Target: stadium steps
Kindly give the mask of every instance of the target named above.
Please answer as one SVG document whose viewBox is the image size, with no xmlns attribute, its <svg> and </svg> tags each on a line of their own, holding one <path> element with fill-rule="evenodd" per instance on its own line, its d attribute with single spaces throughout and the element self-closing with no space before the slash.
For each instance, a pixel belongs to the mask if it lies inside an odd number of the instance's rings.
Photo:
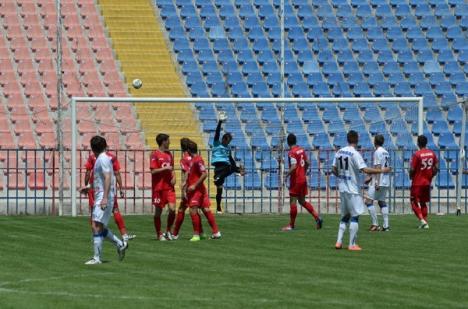
<svg viewBox="0 0 468 309">
<path fill-rule="evenodd" d="M 154 8 L 148 0 L 122 0 L 118 1 L 106 0 L 97 1 L 100 7 L 116 53 L 119 60 L 131 93 L 134 97 L 186 97 L 185 88 L 177 73 L 177 69 L 173 62 L 164 37 L 154 12 Z M 206 146 L 200 131 L 200 125 L 190 105 L 185 103 L 177 103 L 173 104 L 136 104 L 137 112 L 146 136 L 146 142 L 149 147 L 156 148 L 155 135 L 162 132 L 169 134 L 172 138 L 172 148 L 178 148 L 178 139 L 186 136 L 196 141 L 202 149 Z M 137 90 L 132 88 L 131 81 L 136 78 L 143 80 L 143 87 Z"/>
</svg>

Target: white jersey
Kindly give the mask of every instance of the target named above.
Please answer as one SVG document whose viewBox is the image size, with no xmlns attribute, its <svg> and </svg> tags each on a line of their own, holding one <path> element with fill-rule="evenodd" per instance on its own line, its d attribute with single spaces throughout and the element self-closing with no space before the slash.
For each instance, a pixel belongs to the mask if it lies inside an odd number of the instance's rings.
<svg viewBox="0 0 468 309">
<path fill-rule="evenodd" d="M 350 146 L 345 147 L 340 149 L 335 155 L 333 161 L 333 166 L 337 168 L 338 172 L 338 183 L 339 191 L 342 193 L 359 194 L 359 178 L 360 170 L 367 167 L 361 155 L 354 147 Z"/>
<path fill-rule="evenodd" d="M 390 157 L 388 152 L 382 147 L 378 147 L 374 153 L 373 159 L 373 163 L 374 167 L 379 166 L 379 164 L 381 168 L 388 167 L 390 166 Z M 390 175 L 387 173 L 381 173 L 383 174 L 374 175 L 373 178 L 373 183 L 371 184 L 375 185 L 376 184 L 375 180 L 379 177 L 379 186 L 384 187 L 389 187 L 390 185 Z"/>
<path fill-rule="evenodd" d="M 108 200 L 113 201 L 115 194 L 115 177 L 113 169 L 112 158 L 103 151 L 98 157 L 95 163 L 93 172 L 94 178 L 93 186 L 94 190 L 95 197 L 95 201 L 100 201 L 103 199 L 104 189 L 104 173 L 111 173 L 111 184 L 109 192 Z"/>
</svg>

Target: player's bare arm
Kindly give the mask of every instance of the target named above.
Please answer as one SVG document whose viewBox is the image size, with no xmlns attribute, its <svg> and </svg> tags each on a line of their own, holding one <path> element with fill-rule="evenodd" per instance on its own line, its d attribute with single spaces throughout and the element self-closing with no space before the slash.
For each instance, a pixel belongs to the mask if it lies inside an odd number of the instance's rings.
<svg viewBox="0 0 468 309">
<path fill-rule="evenodd" d="M 104 210 L 107 206 L 108 200 L 108 196 L 110 191 L 111 183 L 111 174 L 110 172 L 106 173 L 107 172 L 103 173 L 104 179 L 104 195 L 102 200 L 100 204 L 101 209 L 103 209 Z"/>
<path fill-rule="evenodd" d="M 156 174 L 161 173 L 167 171 L 171 171 L 174 169 L 170 166 L 164 166 L 166 167 L 157 168 L 153 168 L 149 171 L 151 171 L 151 174 Z"/>
<path fill-rule="evenodd" d="M 338 171 L 338 170 L 337 166 L 332 166 L 332 171 L 333 175 L 338 176 L 339 176 Z"/>
<path fill-rule="evenodd" d="M 291 164 L 291 165 L 286 175 L 284 176 L 287 178 L 296 170 L 297 166 L 297 164 Z"/>
<path fill-rule="evenodd" d="M 90 188 L 91 187 L 89 182 L 91 177 L 91 170 L 86 170 L 85 176 L 84 183 L 85 186 L 79 189 L 79 192 L 82 194 L 87 194 Z"/>
<path fill-rule="evenodd" d="M 175 172 L 173 169 L 172 172 L 171 184 L 173 187 L 176 183 L 176 177 Z"/>
<path fill-rule="evenodd" d="M 366 167 L 361 169 L 361 172 L 368 174 L 376 174 L 387 173 L 391 172 L 391 168 L 389 167 L 387 167 L 380 169 Z"/>
<path fill-rule="evenodd" d="M 188 192 L 193 192 L 196 188 L 202 184 L 207 177 L 207 173 L 206 171 L 202 173 L 200 177 L 195 184 L 194 184 L 189 187 L 188 188 Z"/>
<path fill-rule="evenodd" d="M 379 190 L 379 187 L 380 177 L 375 177 L 375 189 L 378 190 Z M 375 165 L 374 168 L 379 169 L 383 168 L 382 167 L 379 163 L 378 165 Z"/>
<path fill-rule="evenodd" d="M 412 168 L 410 168 L 409 173 L 409 178 L 412 179 L 413 179 L 415 172 L 416 171 Z"/>
<path fill-rule="evenodd" d="M 433 172 L 432 177 L 435 177 L 437 174 L 439 170 L 439 165 L 437 161 L 436 165 L 435 163 L 433 167 Z"/>
<path fill-rule="evenodd" d="M 116 179 L 117 187 L 120 193 L 120 197 L 123 198 L 124 196 L 122 181 L 121 175 L 120 171 L 116 171 L 115 174 Z"/>
</svg>

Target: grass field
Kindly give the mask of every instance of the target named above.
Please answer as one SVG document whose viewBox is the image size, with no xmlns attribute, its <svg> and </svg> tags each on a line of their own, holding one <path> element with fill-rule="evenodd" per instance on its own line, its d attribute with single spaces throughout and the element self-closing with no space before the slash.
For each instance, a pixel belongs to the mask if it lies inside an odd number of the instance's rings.
<svg viewBox="0 0 468 309">
<path fill-rule="evenodd" d="M 368 217 L 361 218 L 360 245 L 365 249 L 361 252 L 335 251 L 334 246 L 338 222 L 338 216 L 325 216 L 324 230 L 315 231 L 308 215 L 298 216 L 297 231 L 286 233 L 279 230 L 288 220 L 287 216 L 264 215 L 260 216 L 223 216 L 217 218 L 223 235 L 223 240 L 208 240 L 197 243 L 189 243 L 191 223 L 188 215 L 182 231 L 181 240 L 170 242 L 155 242 L 151 216 L 138 216 L 126 217 L 128 229 L 137 234 L 137 238 L 132 241 L 125 261 L 118 262 L 115 251 L 109 242 L 105 242 L 104 259 L 108 262 L 95 266 L 82 265 L 92 254 L 91 240 L 87 218 L 27 217 L 0 217 L 0 308 L 88 308 L 92 307 L 115 308 L 265 308 L 358 307 L 363 308 L 410 307 L 443 308 L 468 307 L 467 217 L 435 216 L 430 217 L 431 230 L 416 230 L 417 222 L 413 216 L 391 216 L 392 231 L 372 233 L 366 231 L 369 221 Z M 113 222 L 111 228 L 117 231 Z"/>
</svg>

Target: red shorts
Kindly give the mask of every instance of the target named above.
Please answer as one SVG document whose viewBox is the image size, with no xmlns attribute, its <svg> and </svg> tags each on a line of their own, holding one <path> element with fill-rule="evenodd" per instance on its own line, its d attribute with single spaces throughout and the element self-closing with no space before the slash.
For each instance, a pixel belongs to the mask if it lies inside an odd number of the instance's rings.
<svg viewBox="0 0 468 309">
<path fill-rule="evenodd" d="M 154 191 L 153 194 L 153 205 L 154 207 L 163 208 L 168 204 L 175 204 L 176 202 L 176 198 L 175 191 L 173 190 L 165 190 L 161 191 Z"/>
<path fill-rule="evenodd" d="M 422 202 L 427 203 L 425 202 L 430 202 L 430 193 L 431 187 L 429 186 L 412 186 L 410 192 L 410 198 L 416 202 Z"/>
<path fill-rule="evenodd" d="M 303 197 L 307 196 L 308 192 L 307 183 L 298 183 L 289 188 L 289 193 L 290 197 Z"/>
<path fill-rule="evenodd" d="M 196 207 L 209 208 L 210 206 L 210 201 L 207 192 L 199 191 L 195 191 L 187 194 L 187 198 L 189 208 Z"/>
<path fill-rule="evenodd" d="M 88 191 L 89 209 L 91 214 L 94 206 L 94 191 L 93 189 L 89 189 Z M 116 196 L 114 201 L 113 210 L 118 210 L 118 207 L 117 196 Z"/>
</svg>

